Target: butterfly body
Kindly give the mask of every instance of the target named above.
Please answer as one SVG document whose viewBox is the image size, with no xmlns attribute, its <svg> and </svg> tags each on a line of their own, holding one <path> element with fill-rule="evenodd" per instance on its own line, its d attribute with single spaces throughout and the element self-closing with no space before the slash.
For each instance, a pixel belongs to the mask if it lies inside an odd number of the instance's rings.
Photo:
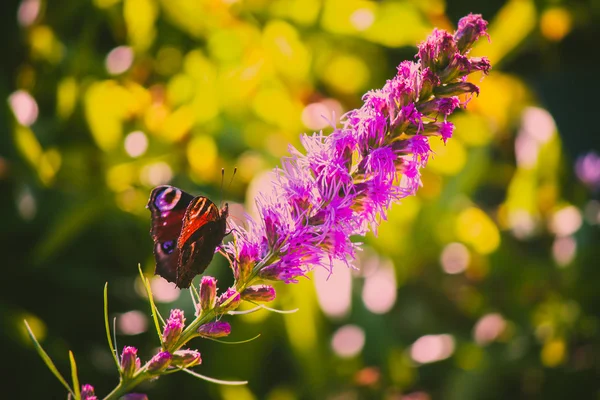
<svg viewBox="0 0 600 400">
<path fill-rule="evenodd" d="M 212 201 L 203 196 L 194 197 L 187 193 L 175 187 L 164 185 L 153 189 L 147 206 L 150 210 L 152 215 L 152 224 L 151 235 L 154 241 L 154 252 L 156 263 L 155 273 L 182 288 L 189 287 L 193 278 L 197 275 L 203 273 L 212 260 L 215 252 L 216 247 L 220 245 L 226 233 L 226 221 L 228 214 L 228 207 L 226 203 L 220 211 Z"/>
</svg>

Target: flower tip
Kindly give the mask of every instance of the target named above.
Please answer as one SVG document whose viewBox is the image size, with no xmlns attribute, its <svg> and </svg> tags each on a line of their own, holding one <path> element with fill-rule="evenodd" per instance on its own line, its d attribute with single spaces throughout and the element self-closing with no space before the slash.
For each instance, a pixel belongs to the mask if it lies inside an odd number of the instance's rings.
<svg viewBox="0 0 600 400">
<path fill-rule="evenodd" d="M 147 372 L 154 374 L 158 373 L 166 369 L 170 364 L 172 356 L 168 351 L 161 351 L 152 358 L 148 364 L 147 368 Z"/>
<path fill-rule="evenodd" d="M 130 378 L 139 370 L 140 366 L 140 360 L 137 356 L 137 348 L 130 346 L 125 346 L 122 353 L 121 358 L 121 367 L 122 373 L 124 378 Z"/>
<path fill-rule="evenodd" d="M 199 292 L 200 300 L 199 304 L 200 310 L 198 311 L 206 311 L 211 310 L 215 306 L 217 287 L 217 281 L 214 277 L 208 276 L 203 276 L 200 285 Z"/>
<path fill-rule="evenodd" d="M 262 303 L 269 302 L 273 301 L 276 297 L 276 293 L 275 289 L 271 286 L 267 285 L 255 285 L 246 288 L 241 294 L 242 301 L 243 300 Z"/>
<path fill-rule="evenodd" d="M 481 14 L 472 14 L 472 13 L 460 19 L 458 24 L 458 28 L 455 33 L 454 37 L 457 42 L 457 46 L 461 53 L 465 53 L 481 36 L 486 36 L 489 42 L 491 40 L 487 31 L 488 22 L 482 18 Z"/>
<path fill-rule="evenodd" d="M 229 335 L 231 331 L 231 327 L 229 323 L 222 321 L 215 321 L 200 326 L 197 331 L 201 336 L 209 338 L 217 338 L 224 337 Z"/>
<path fill-rule="evenodd" d="M 225 313 L 229 311 L 235 310 L 239 305 L 241 301 L 240 293 L 233 288 L 228 288 L 226 292 L 221 295 L 217 300 L 217 305 L 219 308 L 221 313 Z"/>
<path fill-rule="evenodd" d="M 97 398 L 95 395 L 93 386 L 89 384 L 85 384 L 81 386 L 81 399 L 84 400 L 97 400 Z"/>
<path fill-rule="evenodd" d="M 202 363 L 201 354 L 196 350 L 185 349 L 183 350 L 174 351 L 173 355 L 172 364 L 178 366 L 182 368 L 186 368 L 198 365 Z"/>
</svg>

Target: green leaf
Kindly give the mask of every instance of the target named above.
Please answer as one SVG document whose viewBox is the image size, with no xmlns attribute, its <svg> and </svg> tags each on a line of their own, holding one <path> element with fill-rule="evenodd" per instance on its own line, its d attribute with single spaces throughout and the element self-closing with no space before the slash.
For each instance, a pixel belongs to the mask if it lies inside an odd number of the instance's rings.
<svg viewBox="0 0 600 400">
<path fill-rule="evenodd" d="M 73 386 L 75 394 L 74 393 L 75 400 L 81 400 L 80 383 L 79 385 L 78 373 L 76 363 L 72 351 L 69 351 L 69 358 L 71 367 L 71 371 Z"/>
<path fill-rule="evenodd" d="M 63 377 L 60 373 L 51 359 L 45 351 L 37 340 L 26 320 L 23 321 L 36 350 L 47 366 L 50 370 L 66 389 L 74 396 L 75 394 L 71 388 Z"/>
<path fill-rule="evenodd" d="M 114 360 L 116 364 L 119 371 L 121 371 L 120 365 L 115 347 L 113 344 L 113 339 L 116 343 L 116 337 L 111 338 L 110 327 L 108 315 L 108 282 L 106 282 L 104 289 L 104 317 L 105 327 L 107 338 L 108 343 Z"/>
<path fill-rule="evenodd" d="M 141 268 L 141 264 L 138 264 L 138 270 L 146 291 L 151 307 L 152 315 L 156 330 L 159 338 L 162 343 L 162 335 L 161 330 L 157 316 L 159 316 L 164 325 L 164 319 L 163 319 L 155 305 L 149 281 L 143 273 Z"/>
<path fill-rule="evenodd" d="M 226 381 L 208 377 L 197 373 L 187 369 L 183 369 L 183 371 L 198 378 L 202 379 L 206 381 L 218 384 L 225 385 L 244 385 L 248 383 L 248 381 Z"/>
</svg>

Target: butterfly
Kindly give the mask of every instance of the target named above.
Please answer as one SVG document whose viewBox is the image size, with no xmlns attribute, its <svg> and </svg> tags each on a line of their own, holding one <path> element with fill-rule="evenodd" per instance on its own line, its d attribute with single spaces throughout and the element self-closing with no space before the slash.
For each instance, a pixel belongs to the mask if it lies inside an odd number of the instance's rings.
<svg viewBox="0 0 600 400">
<path fill-rule="evenodd" d="M 203 273 L 213 258 L 216 247 L 220 245 L 226 234 L 226 222 L 228 215 L 228 206 L 227 202 L 220 210 L 208 197 L 200 196 L 195 197 L 173 186 L 163 185 L 153 189 L 146 207 L 150 210 L 152 222 L 151 235 L 154 242 L 154 253 L 156 264 L 155 273 L 161 276 L 170 282 L 174 282 L 178 288 L 188 288 L 193 278 L 198 275 Z"/>
</svg>

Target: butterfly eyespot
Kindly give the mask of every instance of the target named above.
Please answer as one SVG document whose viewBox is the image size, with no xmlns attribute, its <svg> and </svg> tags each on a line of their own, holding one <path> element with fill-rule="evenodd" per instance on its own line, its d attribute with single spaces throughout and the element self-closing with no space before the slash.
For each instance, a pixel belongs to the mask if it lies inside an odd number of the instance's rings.
<svg viewBox="0 0 600 400">
<path fill-rule="evenodd" d="M 170 254 L 174 251 L 175 247 L 175 241 L 171 241 L 166 241 L 159 244 L 160 248 L 160 249 L 164 254 L 168 255 Z"/>
<path fill-rule="evenodd" d="M 175 188 L 168 187 L 157 193 L 155 197 L 154 204 L 159 210 L 163 211 L 167 211 L 172 209 L 176 206 L 179 201 L 181 197 L 181 191 Z"/>
</svg>

